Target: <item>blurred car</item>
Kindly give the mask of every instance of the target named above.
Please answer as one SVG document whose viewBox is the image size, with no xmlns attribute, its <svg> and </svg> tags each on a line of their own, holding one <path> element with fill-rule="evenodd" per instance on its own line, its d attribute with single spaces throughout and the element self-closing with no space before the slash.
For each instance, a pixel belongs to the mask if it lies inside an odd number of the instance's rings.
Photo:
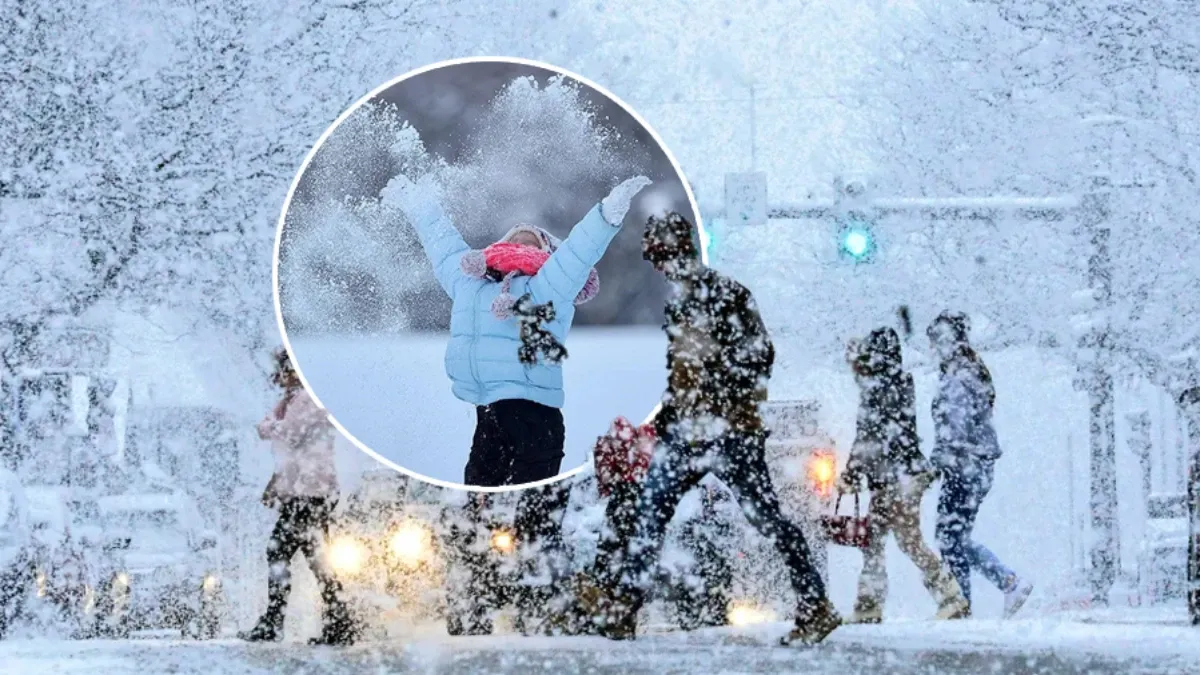
<svg viewBox="0 0 1200 675">
<path fill-rule="evenodd" d="M 1187 591 L 1187 573 L 1189 538 L 1187 495 L 1183 493 L 1150 494 L 1147 504 L 1148 508 L 1146 530 L 1136 556 L 1138 598 L 1145 604 L 1159 604 L 1184 598 Z"/>
<path fill-rule="evenodd" d="M 0 468 L 0 640 L 6 636 L 13 620 L 23 612 L 27 591 L 33 580 L 33 541 L 25 492 L 16 474 L 8 469 Z"/>
<path fill-rule="evenodd" d="M 439 488 L 388 469 L 366 472 L 358 489 L 347 498 L 345 506 L 336 514 L 326 554 L 331 567 L 360 613 L 369 616 L 395 611 L 414 621 L 447 617 L 452 632 L 458 632 L 454 597 L 448 599 L 444 589 L 462 582 L 454 571 L 463 564 L 481 565 L 492 571 L 497 582 L 489 585 L 488 594 L 501 593 L 499 580 L 516 572 L 512 561 L 517 543 L 511 529 L 499 522 L 485 534 L 486 546 L 474 547 L 475 528 L 466 514 L 467 493 Z M 501 573 L 502 568 L 509 568 L 509 574 Z M 500 598 L 490 598 L 492 605 Z"/>
<path fill-rule="evenodd" d="M 221 581 L 218 575 L 217 539 L 214 533 L 203 528 L 203 521 L 192 499 L 180 491 L 107 496 L 97 499 L 99 519 L 103 534 L 101 582 L 97 591 L 98 629 L 105 634 L 121 637 L 138 630 L 179 629 L 184 637 L 211 639 L 219 636 L 224 607 Z"/>
<path fill-rule="evenodd" d="M 32 537 L 33 603 L 47 605 L 59 621 L 72 626 L 77 636 L 89 633 L 89 623 L 94 616 L 95 562 L 88 553 L 88 529 L 77 527 L 77 519 L 72 512 L 69 488 L 45 486 L 29 486 L 26 491 Z"/>
</svg>

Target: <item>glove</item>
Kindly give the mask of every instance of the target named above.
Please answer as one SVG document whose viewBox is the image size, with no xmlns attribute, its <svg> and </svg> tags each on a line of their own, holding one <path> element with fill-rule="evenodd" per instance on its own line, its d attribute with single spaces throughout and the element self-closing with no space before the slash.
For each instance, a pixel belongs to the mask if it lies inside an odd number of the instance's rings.
<svg viewBox="0 0 1200 675">
<path fill-rule="evenodd" d="M 635 196 L 643 189 L 653 182 L 645 176 L 637 176 L 626 180 L 615 187 L 601 202 L 601 213 L 607 223 L 615 227 L 620 227 L 624 220 Z"/>
<path fill-rule="evenodd" d="M 440 202 L 440 188 L 431 175 L 427 174 L 415 182 L 402 174 L 393 177 L 381 192 L 380 197 L 383 203 L 398 208 L 410 222 L 428 223 L 440 218 L 443 214 Z"/>
</svg>

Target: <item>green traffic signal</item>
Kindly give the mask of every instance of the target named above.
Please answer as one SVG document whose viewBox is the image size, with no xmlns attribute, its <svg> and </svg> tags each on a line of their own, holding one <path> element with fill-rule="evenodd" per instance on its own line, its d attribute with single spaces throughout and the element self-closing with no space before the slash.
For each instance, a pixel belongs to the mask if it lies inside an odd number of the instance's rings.
<svg viewBox="0 0 1200 675">
<path fill-rule="evenodd" d="M 857 262 L 866 261 L 873 256 L 875 249 L 875 242 L 874 237 L 868 225 L 856 220 L 843 225 L 840 235 L 840 249 L 843 255 Z"/>
</svg>

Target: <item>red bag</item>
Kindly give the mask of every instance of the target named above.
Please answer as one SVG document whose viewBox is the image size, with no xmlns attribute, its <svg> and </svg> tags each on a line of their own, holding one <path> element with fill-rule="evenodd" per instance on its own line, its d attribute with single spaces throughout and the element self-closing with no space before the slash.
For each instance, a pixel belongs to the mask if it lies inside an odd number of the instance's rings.
<svg viewBox="0 0 1200 675">
<path fill-rule="evenodd" d="M 855 507 L 854 516 L 837 514 L 842 496 L 840 493 L 837 499 L 833 515 L 823 515 L 820 520 L 822 529 L 828 540 L 837 545 L 863 549 L 868 548 L 871 542 L 869 516 L 861 514 L 859 495 L 854 496 Z"/>
<path fill-rule="evenodd" d="M 647 472 L 654 446 L 655 436 L 652 426 L 646 425 L 636 427 L 624 417 L 618 417 L 613 423 L 606 435 L 599 437 L 594 449 L 594 461 L 600 495 L 604 498 L 610 494 L 614 486 L 620 483 L 640 482 Z"/>
</svg>

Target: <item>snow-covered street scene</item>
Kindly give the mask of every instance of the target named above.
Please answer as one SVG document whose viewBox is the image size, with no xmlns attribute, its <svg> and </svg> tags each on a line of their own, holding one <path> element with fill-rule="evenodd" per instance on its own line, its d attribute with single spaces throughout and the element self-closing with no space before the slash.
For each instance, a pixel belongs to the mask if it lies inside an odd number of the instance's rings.
<svg viewBox="0 0 1200 675">
<path fill-rule="evenodd" d="M 1200 673 L 1200 191 L 1200 15 L 1180 1 L 898 0 L 379 2 L 0 0 L 0 588 L 0 673 L 921 673 Z"/>
</svg>

